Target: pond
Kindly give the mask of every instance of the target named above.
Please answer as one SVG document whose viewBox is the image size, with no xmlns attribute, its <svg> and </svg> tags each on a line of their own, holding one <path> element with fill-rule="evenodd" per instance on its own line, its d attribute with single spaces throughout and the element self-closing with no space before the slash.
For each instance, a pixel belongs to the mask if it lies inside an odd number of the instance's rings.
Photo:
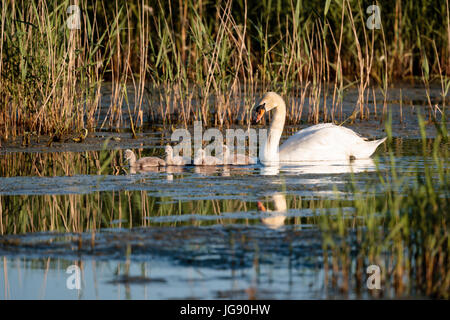
<svg viewBox="0 0 450 320">
<path fill-rule="evenodd" d="M 325 280 L 320 232 L 316 226 L 316 218 L 325 202 L 348 193 L 347 187 L 353 171 L 355 182 L 360 188 L 377 181 L 376 166 L 385 171 L 392 164 L 383 147 L 377 151 L 375 161 L 357 161 L 348 164 L 322 163 L 278 168 L 274 171 L 258 165 L 235 167 L 177 167 L 133 174 L 111 170 L 98 175 L 98 160 L 102 152 L 12 153 L 5 156 L 7 162 L 13 164 L 9 169 L 16 169 L 13 177 L 1 177 L 0 201 L 2 210 L 3 240 L 0 244 L 0 265 L 2 270 L 0 299 L 84 299 L 241 298 L 296 299 L 329 297 L 330 292 Z M 427 160 L 417 157 L 420 141 L 416 139 L 396 139 L 396 167 L 401 172 L 420 169 Z M 82 279 L 81 290 L 68 290 L 66 283 L 69 276 L 65 269 L 74 264 L 80 266 Z M 352 213 L 352 205 L 350 197 L 345 212 Z M 151 155 L 159 151 L 150 150 Z"/>
<path fill-rule="evenodd" d="M 390 181 L 393 168 L 407 186 L 428 167 L 436 167 L 432 151 L 435 135 L 433 125 L 425 127 L 428 137 L 424 145 L 413 112 L 401 125 L 393 124 L 393 138 L 390 150 L 385 143 L 378 148 L 372 160 L 357 160 L 350 162 L 315 162 L 271 168 L 259 165 L 199 167 L 190 166 L 159 168 L 130 174 L 122 152 L 129 147 L 142 156 L 153 155 L 162 156 L 165 144 L 169 142 L 170 131 L 161 127 L 147 128 L 133 140 L 127 130 L 114 133 L 101 131 L 90 134 L 84 143 L 56 143 L 49 146 L 43 141 L 24 147 L 12 143 L 1 150 L 0 187 L 0 299 L 287 299 L 409 297 L 421 297 L 422 293 L 411 290 L 398 291 L 385 282 L 386 289 L 375 292 L 353 282 L 368 278 L 365 273 L 360 280 L 351 279 L 347 290 L 340 289 L 331 273 L 328 259 L 330 252 L 324 252 L 324 229 L 320 227 L 324 217 L 339 217 L 353 225 L 358 222 L 356 189 L 363 193 L 369 185 L 373 198 L 382 197 L 386 187 L 379 175 Z M 357 122 L 350 128 L 371 139 L 386 136 L 383 125 L 377 119 L 366 122 Z M 73 289 L 72 274 L 80 274 L 79 286 Z M 300 127 L 286 127 L 282 140 Z M 449 159 L 443 159 L 447 171 Z M 403 194 L 400 186 L 395 192 Z M 434 177 L 432 183 L 437 183 L 438 177 Z"/>
</svg>

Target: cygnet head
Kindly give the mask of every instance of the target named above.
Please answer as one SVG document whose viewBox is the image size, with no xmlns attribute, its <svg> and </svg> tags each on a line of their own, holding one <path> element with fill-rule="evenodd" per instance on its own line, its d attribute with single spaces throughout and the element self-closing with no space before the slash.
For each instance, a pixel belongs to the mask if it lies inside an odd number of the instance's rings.
<svg viewBox="0 0 450 320">
<path fill-rule="evenodd" d="M 128 149 L 125 152 L 125 159 L 129 161 L 130 160 L 134 157 L 134 154 L 132 150 Z"/>
<path fill-rule="evenodd" d="M 256 119 L 256 123 L 260 122 L 266 112 L 267 112 L 282 105 L 285 106 L 284 100 L 283 100 L 281 96 L 274 92 L 266 92 L 257 104 L 256 108 L 255 109 Z"/>
<path fill-rule="evenodd" d="M 172 154 L 173 154 L 173 149 L 168 143 L 165 147 L 165 152 L 167 155 Z"/>
</svg>

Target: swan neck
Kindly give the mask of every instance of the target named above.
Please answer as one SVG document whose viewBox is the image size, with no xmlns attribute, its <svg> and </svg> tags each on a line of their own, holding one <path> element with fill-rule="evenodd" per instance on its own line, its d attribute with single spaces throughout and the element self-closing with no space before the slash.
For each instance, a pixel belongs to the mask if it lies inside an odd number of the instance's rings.
<svg viewBox="0 0 450 320">
<path fill-rule="evenodd" d="M 136 155 L 133 153 L 132 153 L 130 158 L 129 160 L 129 164 L 131 167 L 135 166 L 136 160 Z"/>
<path fill-rule="evenodd" d="M 283 131 L 286 115 L 286 107 L 284 101 L 283 101 L 275 108 L 269 131 L 272 130 L 276 130 Z"/>
<path fill-rule="evenodd" d="M 268 134 L 266 142 L 264 148 L 264 154 L 260 157 L 265 163 L 275 162 L 275 163 L 279 161 L 279 157 L 278 153 L 279 143 L 282 133 L 284 126 L 286 114 L 286 107 L 284 101 L 281 101 L 274 111 L 273 118 L 270 125 Z"/>
<path fill-rule="evenodd" d="M 173 159 L 173 150 L 171 153 L 169 150 L 166 154 L 166 160 L 167 162 L 171 162 Z"/>
<path fill-rule="evenodd" d="M 229 149 L 228 149 L 224 152 L 223 159 L 223 163 L 226 164 L 232 164 L 231 158 L 231 154 Z"/>
</svg>

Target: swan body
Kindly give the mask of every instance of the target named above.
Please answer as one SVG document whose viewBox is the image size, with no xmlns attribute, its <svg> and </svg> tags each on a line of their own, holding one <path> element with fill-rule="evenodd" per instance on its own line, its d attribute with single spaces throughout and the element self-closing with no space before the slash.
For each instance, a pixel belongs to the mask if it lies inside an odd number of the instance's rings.
<svg viewBox="0 0 450 320">
<path fill-rule="evenodd" d="M 145 157 L 141 158 L 138 160 L 136 160 L 136 156 L 132 150 L 128 149 L 125 152 L 125 159 L 129 161 L 130 168 L 131 167 L 135 169 L 142 169 L 150 167 L 157 167 L 164 166 L 167 164 L 164 160 L 157 157 Z"/>
<path fill-rule="evenodd" d="M 379 144 L 383 143 L 386 138 L 369 142 L 350 129 L 330 123 L 320 124 L 309 127 L 298 132 L 286 140 L 279 148 L 281 162 L 305 161 L 328 160 L 368 159 L 375 151 Z"/>
<path fill-rule="evenodd" d="M 206 156 L 206 152 L 202 149 L 198 149 L 194 158 L 194 165 L 212 166 L 221 165 L 223 164 L 223 162 L 220 158 L 212 156 Z"/>
<path fill-rule="evenodd" d="M 257 159 L 248 156 L 244 154 L 235 153 L 233 157 L 232 157 L 229 150 L 228 146 L 224 145 L 223 146 L 223 157 L 224 161 L 223 161 L 225 165 L 249 165 L 255 164 L 257 163 Z"/>
<path fill-rule="evenodd" d="M 368 141 L 350 129 L 330 123 L 318 124 L 299 131 L 290 137 L 279 147 L 279 143 L 285 122 L 286 112 L 286 107 L 282 98 L 277 94 L 273 92 L 268 92 L 263 96 L 256 109 L 257 115 L 257 122 L 261 120 L 265 113 L 273 109 L 275 110 L 266 141 L 263 142 L 260 151 L 260 161 L 265 165 L 279 162 L 284 163 L 304 161 L 367 159 L 373 154 L 378 146 L 386 140 L 386 138 L 372 141 Z"/>
<path fill-rule="evenodd" d="M 182 157 L 180 156 L 173 156 L 173 149 L 170 145 L 166 145 L 165 149 L 166 157 L 166 164 L 170 166 L 181 166 L 186 165 L 188 161 Z"/>
</svg>

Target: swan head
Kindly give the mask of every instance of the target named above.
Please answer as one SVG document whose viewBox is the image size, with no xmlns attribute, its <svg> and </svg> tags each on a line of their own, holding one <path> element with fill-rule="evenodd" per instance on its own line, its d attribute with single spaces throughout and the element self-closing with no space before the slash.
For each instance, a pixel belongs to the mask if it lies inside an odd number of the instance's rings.
<svg viewBox="0 0 450 320">
<path fill-rule="evenodd" d="M 125 152 L 125 158 L 128 162 L 129 161 L 135 158 L 134 152 L 132 150 L 128 149 Z"/>
<path fill-rule="evenodd" d="M 173 149 L 168 143 L 165 147 L 165 153 L 168 155 L 173 154 Z"/>
<path fill-rule="evenodd" d="M 258 103 L 255 110 L 256 116 L 256 123 L 260 122 L 266 112 L 268 112 L 273 109 L 279 107 L 280 105 L 284 105 L 284 102 L 281 96 L 274 92 L 268 92 L 263 95 L 263 96 Z"/>
</svg>

